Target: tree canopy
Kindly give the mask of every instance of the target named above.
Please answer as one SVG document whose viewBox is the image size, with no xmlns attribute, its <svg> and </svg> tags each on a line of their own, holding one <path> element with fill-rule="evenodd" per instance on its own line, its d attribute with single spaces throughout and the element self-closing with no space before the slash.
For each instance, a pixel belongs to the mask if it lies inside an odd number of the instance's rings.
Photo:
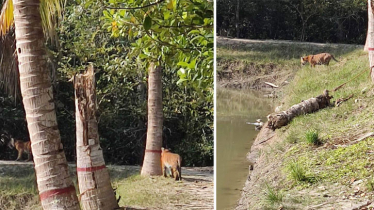
<svg viewBox="0 0 374 210">
<path fill-rule="evenodd" d="M 245 1 L 241 0 L 217 0 L 217 29 L 218 35 L 235 37 L 239 29 L 239 38 L 262 39 L 277 39 L 319 42 L 348 43 L 363 44 L 365 43 L 367 27 L 367 1 L 355 0 L 265 0 L 261 1 L 253 0 Z M 236 20 L 236 12 L 239 12 L 239 21 Z M 239 2 L 240 6 L 237 11 L 235 5 Z M 237 30 L 235 27 L 236 22 L 240 22 Z"/>
<path fill-rule="evenodd" d="M 182 156 L 184 165 L 213 165 L 213 27 L 212 4 L 205 1 L 191 1 L 185 4 L 180 4 L 187 1 L 172 1 L 178 14 L 169 9 L 171 1 L 164 1 L 154 6 L 138 10 L 114 10 L 106 7 L 121 6 L 118 2 L 99 2 L 90 0 L 72 1 L 68 0 L 56 31 L 58 39 L 57 45 L 48 44 L 49 63 L 54 87 L 56 109 L 62 141 L 67 158 L 73 162 L 75 158 L 75 134 L 74 95 L 73 84 L 68 81 L 74 74 L 83 71 L 91 62 L 96 70 L 99 134 L 106 162 L 118 164 L 141 164 L 144 154 L 147 112 L 146 105 L 147 67 L 150 61 L 155 61 L 164 66 L 163 76 L 164 146 L 171 148 Z M 0 132 L 12 133 L 15 137 L 26 140 L 28 139 L 26 123 L 23 119 L 24 111 L 20 100 L 14 101 L 14 97 L 0 94 L 0 103 L 4 105 L 0 109 Z M 137 18 L 149 10 L 146 21 L 140 18 L 137 26 L 124 24 L 126 15 Z M 0 143 L 0 159 L 13 159 L 15 154 Z M 151 3 L 146 1 L 128 1 L 131 8 Z M 170 12 L 169 19 L 160 18 L 156 11 Z M 180 27 L 171 22 L 174 17 L 175 23 L 190 25 Z M 172 26 L 161 30 L 156 25 Z M 151 17 L 151 26 L 145 30 L 144 25 L 148 25 Z M 162 46 L 159 41 L 170 43 Z M 179 13 L 186 16 L 178 18 Z M 133 33 L 129 37 L 130 28 Z"/>
</svg>

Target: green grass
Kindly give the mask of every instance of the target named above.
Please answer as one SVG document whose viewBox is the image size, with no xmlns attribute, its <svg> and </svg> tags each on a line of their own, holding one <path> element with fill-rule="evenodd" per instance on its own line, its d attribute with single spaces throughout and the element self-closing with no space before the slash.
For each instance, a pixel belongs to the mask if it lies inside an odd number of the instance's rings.
<svg viewBox="0 0 374 210">
<path fill-rule="evenodd" d="M 296 183 L 299 184 L 312 184 L 316 182 L 317 181 L 316 177 L 313 176 L 306 171 L 306 167 L 303 163 L 296 161 L 292 161 L 288 163 L 287 168 L 288 177 Z"/>
<path fill-rule="evenodd" d="M 264 195 L 264 202 L 269 205 L 272 206 L 277 205 L 275 204 L 280 204 L 282 201 L 284 196 L 282 192 L 276 190 L 271 186 L 267 183 L 265 184 Z"/>
<path fill-rule="evenodd" d="M 166 208 L 168 204 L 173 203 L 183 203 L 191 198 L 188 196 L 181 196 L 181 192 L 183 189 L 183 183 L 174 181 L 175 180 L 162 177 L 143 177 L 139 175 L 134 175 L 130 177 L 114 184 L 117 188 L 117 193 L 122 196 L 119 202 L 120 206 L 138 206 L 151 208 Z"/>
<path fill-rule="evenodd" d="M 309 129 L 311 130 L 307 130 L 305 134 L 305 138 L 307 143 L 313 145 L 320 145 L 321 143 L 320 139 L 319 141 L 318 131 L 314 129 Z"/>
<path fill-rule="evenodd" d="M 300 57 L 311 54 L 316 54 L 324 52 L 328 52 L 334 55 L 339 61 L 339 57 L 358 49 L 361 46 L 353 45 L 322 44 L 292 42 L 284 43 L 271 42 L 269 43 L 234 43 L 224 44 L 218 41 L 217 46 L 217 64 L 221 63 L 226 60 L 235 61 L 242 61 L 246 63 L 253 63 L 259 65 L 272 63 L 278 65 L 291 66 L 289 65 L 300 66 Z"/>
<path fill-rule="evenodd" d="M 307 181 L 308 179 L 305 169 L 298 163 L 296 162 L 292 162 L 288 165 L 288 169 L 290 176 L 290 178 L 298 182 L 300 182 Z"/>
<path fill-rule="evenodd" d="M 287 136 L 286 137 L 286 142 L 292 144 L 293 144 L 297 143 L 299 139 L 298 140 L 297 134 L 296 132 L 292 130 L 293 131 L 288 132 Z"/>
<path fill-rule="evenodd" d="M 117 198 L 121 197 L 119 202 L 120 206 L 134 206 L 150 208 L 166 208 L 168 203 L 175 202 L 184 202 L 191 198 L 188 193 L 183 193 L 183 182 L 177 182 L 170 178 L 158 177 L 142 177 L 139 175 L 139 167 L 133 166 L 125 166 L 125 169 L 108 166 L 112 182 L 112 186 L 116 189 Z M 21 209 L 24 210 L 42 210 L 40 204 L 33 165 L 9 165 L 0 168 L 0 209 L 15 210 Z M 75 188 L 78 189 L 77 184 L 77 179 L 75 173 L 75 167 L 69 167 L 70 173 L 74 182 Z"/>
<path fill-rule="evenodd" d="M 374 179 L 373 178 L 369 178 L 366 183 L 366 188 L 369 192 L 374 191 Z"/>
<path fill-rule="evenodd" d="M 15 165 L 8 165 L 10 166 L 1 167 L 0 172 L 1 173 L 0 180 L 0 209 L 10 209 L 8 210 L 16 209 L 20 209 L 41 210 L 39 202 L 39 197 L 37 193 L 37 189 L 36 185 L 34 169 L 33 170 L 32 165 L 28 165 L 24 167 L 22 167 Z"/>
</svg>

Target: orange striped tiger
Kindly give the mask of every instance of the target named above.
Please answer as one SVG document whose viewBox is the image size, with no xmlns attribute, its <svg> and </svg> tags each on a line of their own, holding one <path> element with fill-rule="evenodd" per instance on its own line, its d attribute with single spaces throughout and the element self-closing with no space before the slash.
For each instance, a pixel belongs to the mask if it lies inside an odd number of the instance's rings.
<svg viewBox="0 0 374 210">
<path fill-rule="evenodd" d="M 328 53 L 319 53 L 321 54 L 314 55 L 310 55 L 303 57 L 301 57 L 301 64 L 304 65 L 308 62 L 311 64 L 311 67 L 315 67 L 315 65 L 326 65 L 328 66 L 331 59 L 335 60 L 336 62 L 340 62 L 334 58 L 334 56 Z"/>
<path fill-rule="evenodd" d="M 161 148 L 161 158 L 162 170 L 164 177 L 167 177 L 167 173 L 171 173 L 171 177 L 175 178 L 175 180 L 182 180 L 181 171 L 181 158 L 178 154 L 172 153 L 167 149 Z"/>
<path fill-rule="evenodd" d="M 11 148 L 15 148 L 18 152 L 18 156 L 16 160 L 17 161 L 21 160 L 22 159 L 22 155 L 23 153 L 27 153 L 28 154 L 28 158 L 27 161 L 30 161 L 32 158 L 31 141 L 28 141 L 24 142 L 20 140 L 16 140 L 13 138 L 11 138 L 10 143 L 9 141 L 8 146 Z"/>
</svg>

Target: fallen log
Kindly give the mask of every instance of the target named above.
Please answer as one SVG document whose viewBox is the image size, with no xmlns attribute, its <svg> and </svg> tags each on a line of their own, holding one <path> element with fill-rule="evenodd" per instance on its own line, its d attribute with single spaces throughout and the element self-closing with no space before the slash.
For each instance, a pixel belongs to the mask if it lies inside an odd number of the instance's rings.
<svg viewBox="0 0 374 210">
<path fill-rule="evenodd" d="M 334 97 L 330 96 L 328 90 L 324 90 L 324 93 L 314 98 L 311 98 L 307 100 L 301 102 L 301 103 L 293 105 L 292 107 L 285 111 L 276 113 L 269 114 L 267 117 L 268 121 L 268 128 L 274 130 L 278 128 L 280 128 L 288 124 L 294 117 L 305 114 L 314 112 L 327 107 L 330 106 L 330 99 Z"/>
</svg>

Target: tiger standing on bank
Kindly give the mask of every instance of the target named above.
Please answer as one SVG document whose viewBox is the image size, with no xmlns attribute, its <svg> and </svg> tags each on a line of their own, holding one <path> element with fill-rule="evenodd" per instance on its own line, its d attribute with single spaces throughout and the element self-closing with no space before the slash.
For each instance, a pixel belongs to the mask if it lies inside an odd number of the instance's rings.
<svg viewBox="0 0 374 210">
<path fill-rule="evenodd" d="M 304 65 L 309 62 L 311 65 L 311 67 L 315 67 L 315 65 L 326 65 L 328 66 L 331 59 L 335 60 L 333 61 L 340 62 L 334 58 L 334 56 L 328 53 L 320 53 L 320 54 L 304 56 L 305 57 L 301 57 L 301 64 Z"/>
</svg>

